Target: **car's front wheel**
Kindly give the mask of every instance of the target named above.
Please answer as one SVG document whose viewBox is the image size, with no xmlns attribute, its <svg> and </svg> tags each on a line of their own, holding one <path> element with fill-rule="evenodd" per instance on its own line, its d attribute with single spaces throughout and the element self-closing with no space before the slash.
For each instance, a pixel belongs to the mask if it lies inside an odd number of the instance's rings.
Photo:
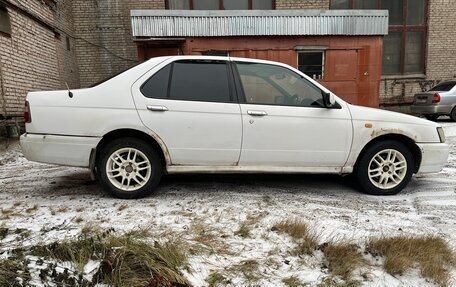
<svg viewBox="0 0 456 287">
<path fill-rule="evenodd" d="M 391 140 L 378 142 L 369 147 L 361 156 L 355 168 L 355 175 L 362 190 L 367 193 L 375 195 L 394 195 L 401 191 L 409 182 L 413 174 L 414 160 L 413 155 L 407 146 L 400 142 Z"/>
<path fill-rule="evenodd" d="M 144 141 L 134 138 L 120 138 L 111 142 L 100 151 L 97 163 L 97 174 L 103 188 L 110 194 L 115 197 L 127 199 L 140 198 L 149 195 L 157 186 L 161 178 L 162 172 L 162 168 L 160 160 L 154 149 Z"/>
</svg>

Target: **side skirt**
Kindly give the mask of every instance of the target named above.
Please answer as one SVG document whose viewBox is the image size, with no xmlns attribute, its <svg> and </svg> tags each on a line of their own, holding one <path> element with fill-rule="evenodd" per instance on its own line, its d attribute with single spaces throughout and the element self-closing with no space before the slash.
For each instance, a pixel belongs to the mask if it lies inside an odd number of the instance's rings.
<svg viewBox="0 0 456 287">
<path fill-rule="evenodd" d="M 278 173 L 278 174 L 282 173 L 287 174 L 296 173 L 319 174 L 341 174 L 345 173 L 342 167 L 304 167 L 282 166 L 275 167 L 269 166 L 191 166 L 171 165 L 166 168 L 167 174 L 188 173 Z"/>
</svg>

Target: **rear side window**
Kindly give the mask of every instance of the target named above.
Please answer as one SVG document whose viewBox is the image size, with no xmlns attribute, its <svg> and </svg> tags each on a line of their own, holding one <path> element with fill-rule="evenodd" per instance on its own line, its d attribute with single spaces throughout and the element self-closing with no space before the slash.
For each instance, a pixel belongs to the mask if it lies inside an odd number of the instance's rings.
<svg viewBox="0 0 456 287">
<path fill-rule="evenodd" d="M 173 63 L 171 81 L 169 93 L 169 98 L 176 100 L 203 101 L 212 102 L 231 102 L 227 63 L 224 61 L 189 61 L 178 61 Z"/>
<path fill-rule="evenodd" d="M 141 92 L 145 96 L 149 98 L 167 99 L 167 92 L 170 72 L 171 70 L 171 65 L 167 65 L 167 66 L 161 69 L 145 82 L 141 88 Z"/>
<path fill-rule="evenodd" d="M 456 82 L 452 82 L 448 83 L 443 83 L 436 86 L 429 90 L 432 91 L 437 91 L 446 92 L 451 90 L 456 84 Z"/>
<path fill-rule="evenodd" d="M 223 61 L 193 60 L 184 60 L 174 62 L 163 68 L 146 81 L 141 88 L 143 95 L 149 98 L 194 101 L 219 102 L 232 102 L 229 80 L 228 67 L 227 63 Z"/>
</svg>

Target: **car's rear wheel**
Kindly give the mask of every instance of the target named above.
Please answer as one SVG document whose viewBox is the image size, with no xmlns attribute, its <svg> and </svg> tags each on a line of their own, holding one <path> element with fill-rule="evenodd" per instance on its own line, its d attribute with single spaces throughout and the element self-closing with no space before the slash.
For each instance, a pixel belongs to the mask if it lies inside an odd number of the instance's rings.
<svg viewBox="0 0 456 287">
<path fill-rule="evenodd" d="M 433 121 L 437 120 L 439 116 L 440 115 L 429 114 L 425 114 L 427 115 L 424 115 L 426 119 Z"/>
<path fill-rule="evenodd" d="M 400 142 L 392 140 L 386 140 L 388 141 L 378 142 L 369 147 L 361 156 L 356 166 L 355 173 L 359 185 L 364 192 L 375 195 L 394 195 L 401 191 L 409 182 L 413 174 L 414 160 L 413 155 L 407 146 Z"/>
<path fill-rule="evenodd" d="M 103 188 L 110 194 L 115 197 L 127 199 L 139 198 L 144 197 L 152 193 L 160 181 L 162 173 L 162 168 L 159 157 L 153 148 L 144 141 L 134 138 L 120 138 L 111 142 L 101 149 L 97 163 L 97 174 Z"/>
<path fill-rule="evenodd" d="M 451 120 L 456 122 L 456 108 L 455 106 L 451 112 L 450 116 Z"/>
</svg>

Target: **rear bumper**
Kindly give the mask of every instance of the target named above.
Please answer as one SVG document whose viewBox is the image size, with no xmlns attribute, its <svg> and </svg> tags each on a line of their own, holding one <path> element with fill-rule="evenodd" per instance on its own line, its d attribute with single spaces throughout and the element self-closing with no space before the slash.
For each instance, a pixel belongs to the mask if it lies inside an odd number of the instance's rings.
<svg viewBox="0 0 456 287">
<path fill-rule="evenodd" d="M 449 145 L 445 143 L 422 143 L 417 144 L 420 149 L 422 154 L 422 158 L 420 167 L 417 174 L 424 173 L 428 173 L 437 172 L 441 171 L 445 164 L 447 163 L 449 154 Z"/>
<path fill-rule="evenodd" d="M 83 137 L 67 136 L 47 135 L 29 134 L 25 133 L 20 138 L 20 142 L 23 154 L 28 160 L 37 162 L 61 165 L 81 167 L 89 167 L 90 156 L 92 149 L 95 149 L 101 138 L 95 137 Z"/>
<path fill-rule="evenodd" d="M 446 115 L 450 114 L 451 110 L 452 110 L 452 106 L 448 105 L 422 105 L 424 106 L 416 105 L 412 105 L 411 108 L 411 112 L 415 114 L 435 114 Z"/>
</svg>

